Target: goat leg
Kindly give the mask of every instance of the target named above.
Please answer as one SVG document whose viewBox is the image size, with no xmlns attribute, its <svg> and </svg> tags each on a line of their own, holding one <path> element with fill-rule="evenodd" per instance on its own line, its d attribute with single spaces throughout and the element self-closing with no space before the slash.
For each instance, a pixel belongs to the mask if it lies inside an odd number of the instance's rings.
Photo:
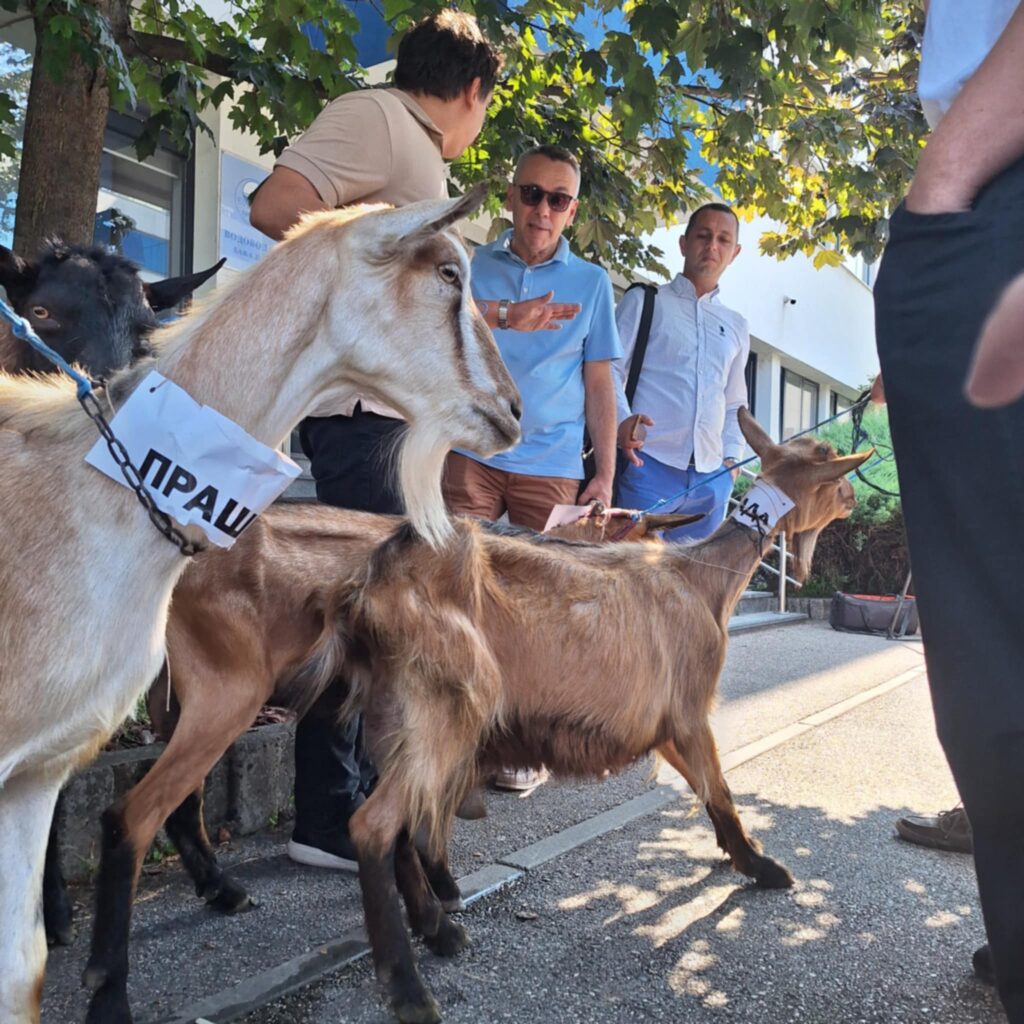
<svg viewBox="0 0 1024 1024">
<path fill-rule="evenodd" d="M 43 882 L 43 912 L 46 937 L 48 945 L 70 945 L 73 939 L 73 911 L 61 865 L 59 839 L 60 830 L 58 824 L 63 802 L 60 795 L 52 818 L 44 865 Z"/>
<path fill-rule="evenodd" d="M 450 913 L 464 910 L 465 906 L 458 883 L 450 872 L 446 852 L 439 860 L 430 854 L 424 827 L 417 831 L 414 842 L 419 858 L 420 864 L 433 892 L 446 912 Z"/>
<path fill-rule="evenodd" d="M 424 870 L 420 856 L 415 846 L 409 839 L 407 833 L 403 832 L 396 847 L 396 881 L 404 900 L 413 929 L 423 937 L 425 943 L 432 952 L 441 957 L 451 957 L 462 951 L 468 943 L 468 937 L 464 927 L 449 918 L 433 889 Z"/>
<path fill-rule="evenodd" d="M 128 958 L 128 939 L 137 863 L 140 859 L 125 826 L 122 800 L 102 813 L 101 822 L 102 837 L 100 867 L 96 891 L 96 918 L 93 930 L 90 957 L 83 975 L 83 985 L 93 992 L 86 1018 L 86 1024 L 131 1024 L 132 1020 L 127 994 Z"/>
<path fill-rule="evenodd" d="M 729 789 L 722 772 L 716 746 L 709 727 L 705 726 L 687 738 L 685 755 L 676 743 L 669 741 L 659 747 L 659 752 L 687 781 L 696 794 L 705 797 L 708 812 L 714 826 L 719 846 L 727 852 L 735 870 L 754 879 L 759 886 L 766 888 L 787 888 L 793 885 L 793 877 L 787 868 L 761 852 L 758 845 L 747 835 L 738 815 Z"/>
<path fill-rule="evenodd" d="M 210 844 L 203 820 L 203 787 L 201 786 L 187 797 L 168 817 L 165 827 L 169 837 L 182 857 L 182 862 L 195 884 L 196 894 L 205 900 L 210 907 L 229 915 L 253 909 L 260 904 L 222 870 Z"/>
<path fill-rule="evenodd" d="M 396 871 L 396 850 L 403 827 L 398 816 L 387 811 L 388 783 L 384 780 L 349 820 L 350 836 L 357 851 L 366 927 L 372 949 L 377 979 L 394 1013 L 402 1024 L 437 1024 L 441 1019 L 440 1009 L 422 980 L 416 964 L 410 939 L 401 911 Z"/>
</svg>

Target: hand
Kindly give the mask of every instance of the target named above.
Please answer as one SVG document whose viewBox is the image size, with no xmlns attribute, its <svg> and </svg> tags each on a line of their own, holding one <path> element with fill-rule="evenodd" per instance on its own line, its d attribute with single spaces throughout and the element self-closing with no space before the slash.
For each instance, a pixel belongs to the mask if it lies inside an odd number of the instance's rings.
<svg viewBox="0 0 1024 1024">
<path fill-rule="evenodd" d="M 512 303 L 509 308 L 508 319 L 510 329 L 526 332 L 544 329 L 551 330 L 559 330 L 561 326 L 560 322 L 574 319 L 580 313 L 582 306 L 577 303 L 552 303 L 553 291 L 533 299 Z"/>
<path fill-rule="evenodd" d="M 973 404 L 982 408 L 1000 407 L 1016 400 L 1024 393 L 1024 274 L 1021 274 L 1006 290 L 983 328 L 966 384 L 967 399 Z"/>
<path fill-rule="evenodd" d="M 646 438 L 646 428 L 654 425 L 654 421 L 647 415 L 638 413 L 628 417 L 619 425 L 617 442 L 618 446 L 632 464 L 638 467 L 643 466 L 643 460 L 639 458 L 637 451 L 644 446 Z"/>
<path fill-rule="evenodd" d="M 737 466 L 737 460 L 732 458 L 727 458 L 723 460 L 723 464 L 726 468 L 730 468 L 732 470 L 731 474 L 731 478 L 735 481 L 739 475 L 740 470 Z"/>
<path fill-rule="evenodd" d="M 882 373 L 880 371 L 872 383 L 870 390 L 869 399 L 871 403 L 882 405 L 886 405 L 886 398 Z"/>
<path fill-rule="evenodd" d="M 976 195 L 976 188 L 959 177 L 957 167 L 943 166 L 944 160 L 928 156 L 929 151 L 927 146 L 920 160 L 904 204 L 907 210 L 913 213 L 927 215 L 966 211 L 970 209 Z"/>
<path fill-rule="evenodd" d="M 603 475 L 599 474 L 592 478 L 585 489 L 577 499 L 577 505 L 585 505 L 594 500 L 598 501 L 606 507 L 612 506 L 612 487 L 613 479 L 611 474 Z"/>
</svg>

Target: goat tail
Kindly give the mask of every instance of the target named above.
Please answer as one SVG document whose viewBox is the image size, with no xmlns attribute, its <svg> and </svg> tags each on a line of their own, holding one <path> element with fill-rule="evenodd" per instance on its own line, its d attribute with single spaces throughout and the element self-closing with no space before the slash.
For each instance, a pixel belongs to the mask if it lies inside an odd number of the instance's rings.
<svg viewBox="0 0 1024 1024">
<path fill-rule="evenodd" d="M 398 475 L 401 494 L 408 518 L 415 530 L 432 548 L 441 549 L 452 537 L 452 525 L 446 511 L 440 483 L 449 446 L 438 423 L 414 423 L 404 435 L 398 454 Z"/>
</svg>

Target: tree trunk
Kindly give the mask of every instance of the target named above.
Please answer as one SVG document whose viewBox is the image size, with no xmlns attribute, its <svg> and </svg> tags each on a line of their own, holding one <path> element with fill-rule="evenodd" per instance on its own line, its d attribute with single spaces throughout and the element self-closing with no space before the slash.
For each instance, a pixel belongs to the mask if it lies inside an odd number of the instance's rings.
<svg viewBox="0 0 1024 1024">
<path fill-rule="evenodd" d="M 45 239 L 56 235 L 71 243 L 88 244 L 92 242 L 103 140 L 109 105 L 109 92 L 104 68 L 89 68 L 76 53 L 71 55 L 60 83 L 53 80 L 45 70 L 45 48 L 48 44 L 47 16 L 36 17 L 36 47 L 27 106 L 13 245 L 15 252 L 24 257 L 34 257 Z M 122 38 L 126 22 L 126 5 L 116 0 L 111 5 L 102 1 L 97 6 L 111 18 L 115 38 Z"/>
</svg>

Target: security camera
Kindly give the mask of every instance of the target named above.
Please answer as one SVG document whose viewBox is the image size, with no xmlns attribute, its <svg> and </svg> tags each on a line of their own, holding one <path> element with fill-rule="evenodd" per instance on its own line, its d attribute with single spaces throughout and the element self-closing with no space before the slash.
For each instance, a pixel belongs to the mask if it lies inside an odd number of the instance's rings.
<svg viewBox="0 0 1024 1024">
<path fill-rule="evenodd" d="M 787 296 L 783 296 L 783 304 L 794 305 L 797 303 L 797 299 Z"/>
</svg>

